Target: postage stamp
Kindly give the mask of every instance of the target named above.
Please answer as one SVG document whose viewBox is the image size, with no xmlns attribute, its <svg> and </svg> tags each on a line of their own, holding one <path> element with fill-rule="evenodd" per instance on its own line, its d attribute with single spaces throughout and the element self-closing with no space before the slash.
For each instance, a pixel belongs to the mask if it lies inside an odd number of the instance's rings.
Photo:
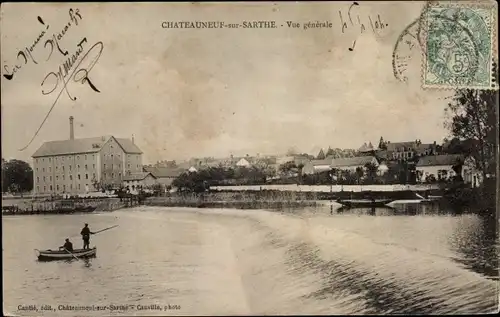
<svg viewBox="0 0 500 317">
<path fill-rule="evenodd" d="M 497 10 L 494 5 L 480 5 L 457 3 L 435 3 L 428 7 L 421 21 L 421 26 L 423 30 L 424 60 L 422 71 L 423 88 L 451 88 L 496 89 L 498 85 L 495 74 L 497 62 L 496 41 Z"/>
</svg>

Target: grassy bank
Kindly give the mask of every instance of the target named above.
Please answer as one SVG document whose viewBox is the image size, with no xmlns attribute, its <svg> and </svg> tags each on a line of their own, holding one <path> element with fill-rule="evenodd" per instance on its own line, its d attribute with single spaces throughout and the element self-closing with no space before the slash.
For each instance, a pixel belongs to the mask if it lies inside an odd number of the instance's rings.
<svg viewBox="0 0 500 317">
<path fill-rule="evenodd" d="M 199 194 L 192 193 L 188 194 L 174 194 L 164 197 L 151 197 L 146 199 L 144 205 L 154 206 L 177 207 L 214 208 L 258 209 L 264 208 L 269 209 L 291 208 L 313 206 L 317 206 L 317 201 L 313 196 L 302 195 L 306 193 L 282 192 L 266 192 L 265 194 L 261 192 L 211 192 Z"/>
</svg>

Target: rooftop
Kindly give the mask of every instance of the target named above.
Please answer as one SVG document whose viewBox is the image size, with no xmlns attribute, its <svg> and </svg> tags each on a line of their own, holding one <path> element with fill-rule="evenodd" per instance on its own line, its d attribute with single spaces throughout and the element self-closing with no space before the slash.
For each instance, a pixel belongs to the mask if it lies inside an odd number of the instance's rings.
<svg viewBox="0 0 500 317">
<path fill-rule="evenodd" d="M 454 155 L 437 155 L 427 156 L 420 158 L 417 164 L 417 166 L 439 166 L 452 165 L 450 166 L 457 165 L 463 163 L 464 159 L 465 158 L 461 155 L 458 154 Z"/>
<path fill-rule="evenodd" d="M 98 137 L 56 141 L 45 142 L 32 156 L 34 158 L 39 157 L 77 154 L 94 153 L 99 152 L 103 145 L 108 142 L 112 138 L 114 138 L 118 144 L 122 147 L 125 153 L 130 154 L 142 154 L 142 152 L 131 140 L 123 138 L 115 138 L 112 136 L 101 136 L 103 137 Z"/>
<path fill-rule="evenodd" d="M 332 164 L 331 166 L 335 168 L 337 167 L 354 166 L 363 166 L 368 163 L 372 162 L 375 157 L 373 156 L 361 156 L 359 157 L 339 158 L 333 160 Z"/>
<path fill-rule="evenodd" d="M 144 179 L 149 175 L 150 175 L 155 178 L 156 178 L 152 173 L 148 172 L 142 172 L 138 173 L 134 173 L 129 175 L 125 175 L 123 178 L 124 181 L 139 181 Z"/>
</svg>

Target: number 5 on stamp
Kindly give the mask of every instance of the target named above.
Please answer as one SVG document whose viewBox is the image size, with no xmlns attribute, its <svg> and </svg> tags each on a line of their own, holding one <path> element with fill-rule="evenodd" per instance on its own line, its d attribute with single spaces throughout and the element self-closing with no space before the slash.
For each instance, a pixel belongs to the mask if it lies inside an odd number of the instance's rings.
<svg viewBox="0 0 500 317">
<path fill-rule="evenodd" d="M 424 87 L 447 88 L 495 89 L 499 86 L 496 80 L 496 64 L 498 60 L 496 51 L 497 15 L 496 3 L 490 5 L 455 3 L 443 3 L 430 6 L 424 16 L 423 26 L 424 32 L 424 63 L 422 73 Z"/>
</svg>

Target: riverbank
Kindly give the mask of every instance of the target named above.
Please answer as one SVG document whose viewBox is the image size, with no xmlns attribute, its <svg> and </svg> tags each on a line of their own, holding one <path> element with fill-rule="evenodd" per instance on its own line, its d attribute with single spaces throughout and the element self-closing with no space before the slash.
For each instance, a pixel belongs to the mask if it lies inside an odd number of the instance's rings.
<svg viewBox="0 0 500 317">
<path fill-rule="evenodd" d="M 145 200 L 144 204 L 150 206 L 177 207 L 218 208 L 253 209 L 260 209 L 264 208 L 268 209 L 291 208 L 314 206 L 318 205 L 320 201 L 333 201 L 339 199 L 390 199 L 395 200 L 414 199 L 418 199 L 415 192 L 410 191 L 388 192 L 334 192 L 330 193 L 320 192 L 307 192 L 285 191 L 270 190 L 254 191 L 219 191 L 221 190 L 202 193 L 172 193 L 167 196 L 159 197 L 150 197 Z M 423 191 L 421 195 L 427 195 Z"/>
<path fill-rule="evenodd" d="M 127 201 L 122 201 L 118 198 L 100 198 L 60 199 L 56 200 L 24 198 L 24 199 L 18 198 L 14 199 L 7 198 L 9 199 L 2 199 L 2 215 L 26 215 L 49 214 L 64 214 L 83 213 L 109 211 L 117 210 L 127 206 Z"/>
<path fill-rule="evenodd" d="M 161 197 L 149 197 L 144 201 L 144 205 L 151 206 L 174 207 L 214 208 L 254 209 L 270 209 L 293 208 L 315 206 L 319 203 L 312 197 L 308 197 L 292 192 L 284 192 L 280 193 L 268 192 L 264 194 L 260 192 L 209 192 L 200 194 L 192 193 L 187 194 L 176 193 Z"/>
</svg>

